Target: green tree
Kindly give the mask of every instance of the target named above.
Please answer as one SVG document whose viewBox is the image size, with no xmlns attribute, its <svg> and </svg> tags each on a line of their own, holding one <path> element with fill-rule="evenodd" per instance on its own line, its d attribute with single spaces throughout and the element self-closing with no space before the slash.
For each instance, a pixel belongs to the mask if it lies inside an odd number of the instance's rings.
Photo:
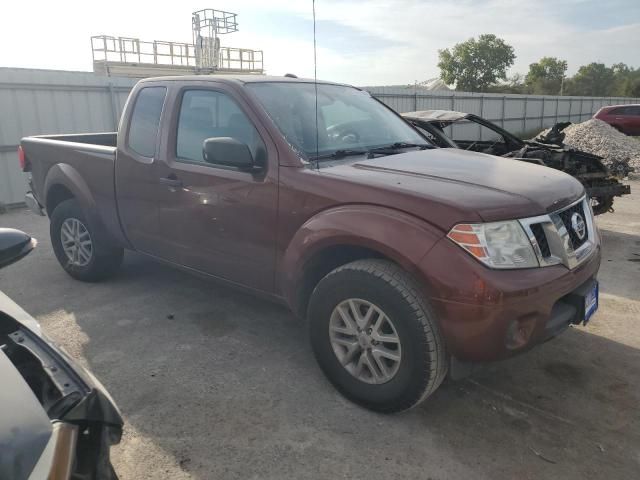
<svg viewBox="0 0 640 480">
<path fill-rule="evenodd" d="M 482 34 L 476 39 L 472 38 L 464 42 L 456 44 L 452 49 L 439 50 L 439 58 L 440 78 L 449 85 L 455 84 L 457 90 L 476 92 L 482 92 L 499 80 L 506 80 L 508 68 L 513 65 L 515 58 L 514 49 L 503 40 L 492 34 Z"/>
<path fill-rule="evenodd" d="M 628 83 L 627 91 L 625 92 L 625 96 L 634 97 L 640 97 L 640 74 L 639 74 L 634 77 L 636 78 L 631 79 Z M 640 73 L 640 71 L 636 69 L 636 72 Z"/>
<path fill-rule="evenodd" d="M 567 62 L 554 57 L 543 57 L 538 62 L 530 64 L 528 74 L 526 75 L 525 82 L 530 93 L 550 95 L 556 95 L 560 93 L 562 86 L 563 79 L 567 69 Z"/>
<path fill-rule="evenodd" d="M 565 94 L 574 95 L 597 96 L 610 96 L 613 90 L 614 70 L 605 66 L 604 64 L 595 62 L 580 67 L 577 73 L 572 77 L 565 90 Z"/>
<path fill-rule="evenodd" d="M 640 85 L 640 69 L 635 69 L 623 63 L 613 64 L 611 68 L 613 72 L 613 80 L 610 95 L 615 96 L 638 96 L 638 89 Z"/>
</svg>

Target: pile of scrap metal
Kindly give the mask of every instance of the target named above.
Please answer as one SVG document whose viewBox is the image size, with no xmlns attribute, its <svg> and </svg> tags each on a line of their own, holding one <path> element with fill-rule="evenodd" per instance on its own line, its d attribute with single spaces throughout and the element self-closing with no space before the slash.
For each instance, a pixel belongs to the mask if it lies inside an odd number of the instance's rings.
<svg viewBox="0 0 640 480">
<path fill-rule="evenodd" d="M 403 113 L 402 116 L 416 127 L 430 140 L 438 146 L 444 148 L 460 148 L 535 163 L 563 171 L 573 176 L 581 182 L 590 198 L 595 215 L 612 211 L 614 197 L 630 193 L 630 187 L 619 180 L 628 174 L 628 166 L 615 168 L 615 175 L 604 165 L 602 157 L 571 148 L 563 144 L 564 136 L 562 130 L 570 123 L 561 123 L 531 140 L 523 140 L 487 120 L 473 114 L 442 110 L 431 110 Z M 475 123 L 492 131 L 490 139 L 470 140 L 456 139 L 455 129 L 450 129 L 449 137 L 444 129 L 455 124 L 470 123 Z"/>
<path fill-rule="evenodd" d="M 551 128 L 543 131 L 534 138 L 534 141 L 546 144 L 556 145 L 562 147 L 572 148 L 577 151 L 574 141 L 565 143 L 567 129 L 576 132 L 576 128 L 585 128 L 592 122 L 598 122 L 598 120 L 591 120 L 586 122 L 578 124 L 572 124 L 572 122 L 561 122 L 557 123 Z M 602 159 L 611 173 L 618 178 L 622 179 L 635 170 L 629 163 L 629 152 L 625 152 L 621 153 L 620 149 L 616 150 L 609 147 L 601 150 L 588 152 Z M 604 123 L 604 127 L 610 129 L 612 135 L 618 135 L 618 133 Z M 603 150 L 607 153 L 604 155 L 600 156 L 596 155 Z M 595 141 L 600 144 L 604 143 L 601 138 Z M 573 125 L 571 130 L 566 128 Z M 572 137 L 575 141 L 575 132 Z M 590 150 L 586 146 L 584 150 Z"/>
</svg>

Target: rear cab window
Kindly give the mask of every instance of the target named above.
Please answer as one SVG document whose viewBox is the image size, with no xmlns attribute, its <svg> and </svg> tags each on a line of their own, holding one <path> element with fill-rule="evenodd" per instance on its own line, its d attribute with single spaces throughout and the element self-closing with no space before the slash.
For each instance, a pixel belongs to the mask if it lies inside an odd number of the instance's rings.
<svg viewBox="0 0 640 480">
<path fill-rule="evenodd" d="M 155 155 L 160 119 L 166 95 L 166 87 L 145 87 L 140 90 L 136 98 L 131 117 L 130 125 L 128 134 L 127 145 L 131 150 L 141 156 L 151 158 Z"/>
</svg>

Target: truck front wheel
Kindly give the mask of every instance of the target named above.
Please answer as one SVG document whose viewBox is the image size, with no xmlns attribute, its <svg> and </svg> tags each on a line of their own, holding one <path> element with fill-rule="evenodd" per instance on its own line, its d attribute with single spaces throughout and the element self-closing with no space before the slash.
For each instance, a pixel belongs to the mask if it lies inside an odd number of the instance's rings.
<svg viewBox="0 0 640 480">
<path fill-rule="evenodd" d="M 78 203 L 75 199 L 62 201 L 54 210 L 50 219 L 50 236 L 54 252 L 63 269 L 71 276 L 79 280 L 90 282 L 102 280 L 114 274 L 122 262 L 123 256 L 123 249 L 104 245 L 101 239 L 93 232 Z"/>
<path fill-rule="evenodd" d="M 447 367 L 444 342 L 432 311 L 410 275 L 392 262 L 379 259 L 357 260 L 337 268 L 322 279 L 315 289 L 310 300 L 309 313 L 311 343 L 319 365 L 333 385 L 347 398 L 372 410 L 389 413 L 410 409 L 420 403 L 436 390 L 446 375 Z"/>
</svg>

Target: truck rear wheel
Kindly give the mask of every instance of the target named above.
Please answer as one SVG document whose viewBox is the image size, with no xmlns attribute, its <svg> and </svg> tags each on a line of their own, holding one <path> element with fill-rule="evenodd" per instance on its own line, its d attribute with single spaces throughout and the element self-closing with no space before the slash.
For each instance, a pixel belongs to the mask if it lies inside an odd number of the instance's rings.
<svg viewBox="0 0 640 480">
<path fill-rule="evenodd" d="M 401 268 L 389 261 L 378 259 L 359 260 L 337 268 L 322 279 L 314 290 L 309 305 L 310 337 L 315 356 L 321 368 L 332 384 L 347 398 L 367 408 L 384 413 L 400 412 L 416 406 L 436 390 L 446 375 L 447 366 L 444 342 L 433 313 L 411 277 Z"/>
<path fill-rule="evenodd" d="M 71 276 L 79 280 L 90 282 L 100 281 L 114 274 L 122 262 L 123 256 L 123 248 L 105 246 L 100 238 L 93 232 L 78 203 L 75 199 L 62 201 L 54 210 L 50 220 L 50 236 L 54 252 L 63 269 Z"/>
</svg>

